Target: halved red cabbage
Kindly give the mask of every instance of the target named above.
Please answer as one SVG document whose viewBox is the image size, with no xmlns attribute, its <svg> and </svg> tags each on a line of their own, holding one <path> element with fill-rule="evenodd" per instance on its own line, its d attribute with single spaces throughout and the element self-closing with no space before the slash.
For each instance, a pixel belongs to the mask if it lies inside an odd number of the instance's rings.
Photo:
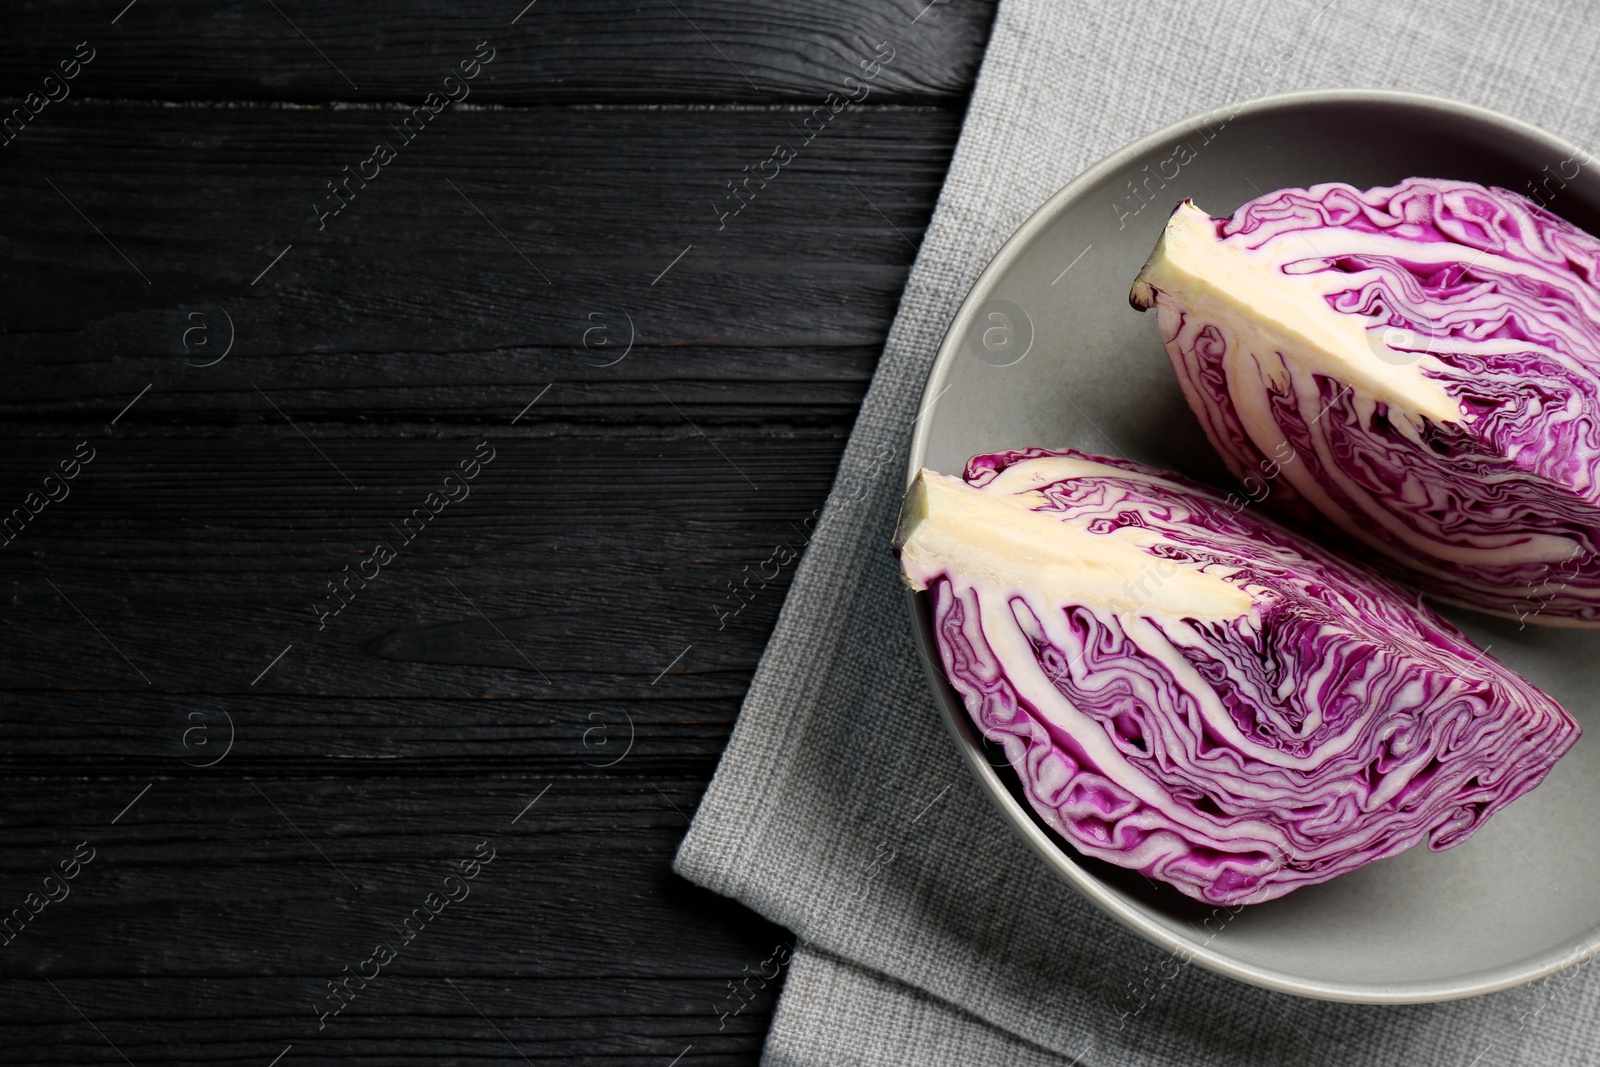
<svg viewBox="0 0 1600 1067">
<path fill-rule="evenodd" d="M 1466 182 L 1413 178 L 1364 192 L 1340 182 L 1272 192 L 1245 204 L 1228 219 L 1212 219 L 1186 201 L 1179 205 L 1129 297 L 1136 307 L 1157 309 L 1162 337 L 1190 405 L 1234 473 L 1287 512 L 1305 519 L 1317 512 L 1395 562 L 1385 569 L 1447 601 L 1548 625 L 1600 625 L 1600 246 L 1600 241 L 1515 193 Z"/>
<path fill-rule="evenodd" d="M 1075 452 L 1032 449 L 974 457 L 962 479 L 923 470 L 908 492 L 895 544 L 908 585 L 927 592 L 944 671 L 983 736 L 1002 746 L 1033 807 L 1048 826 L 1082 852 L 1143 872 L 1203 901 L 1230 905 L 1267 900 L 1427 842 L 1436 851 L 1460 843 L 1502 807 L 1534 787 L 1578 737 L 1579 727 L 1556 702 L 1479 651 L 1456 629 L 1387 580 L 1349 564 L 1253 512 L 1234 508 L 1208 488 L 1132 463 Z"/>
</svg>

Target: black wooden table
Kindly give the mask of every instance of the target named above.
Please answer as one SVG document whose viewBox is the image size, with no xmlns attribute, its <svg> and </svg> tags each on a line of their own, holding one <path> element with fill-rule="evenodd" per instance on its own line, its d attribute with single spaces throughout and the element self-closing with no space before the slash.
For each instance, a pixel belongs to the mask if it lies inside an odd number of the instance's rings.
<svg viewBox="0 0 1600 1067">
<path fill-rule="evenodd" d="M 711 776 L 794 569 L 789 557 L 822 503 L 941 183 L 993 10 L 978 0 L 527 2 L 330 6 L 297 0 L 79 0 L 12 5 L 3 50 L 4 455 L 0 465 L 0 681 L 4 695 L 0 1058 L 9 1063 L 145 1064 L 754 1063 L 780 979 L 762 983 L 788 934 L 671 874 L 670 859 Z"/>
</svg>

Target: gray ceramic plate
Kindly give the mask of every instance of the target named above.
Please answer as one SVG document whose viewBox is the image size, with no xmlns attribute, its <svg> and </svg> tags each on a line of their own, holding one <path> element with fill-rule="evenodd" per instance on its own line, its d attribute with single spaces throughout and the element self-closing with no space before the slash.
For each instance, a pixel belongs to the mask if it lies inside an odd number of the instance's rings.
<svg viewBox="0 0 1600 1067">
<path fill-rule="evenodd" d="M 1341 91 L 1288 94 L 1255 101 L 1218 129 L 1226 113 L 1211 115 L 1211 140 L 1197 118 L 1153 133 L 1084 172 L 1034 213 L 986 268 L 952 323 L 929 376 L 909 463 L 958 474 L 972 454 L 1032 445 L 1065 446 L 1133 458 L 1222 485 L 1227 477 L 1184 402 L 1161 345 L 1154 317 L 1130 309 L 1127 292 L 1177 200 L 1187 195 L 1213 216 L 1224 216 L 1260 192 L 1339 179 L 1364 188 L 1419 175 L 1473 180 L 1526 192 L 1529 182 L 1574 172 L 1571 146 L 1536 128 L 1488 111 L 1443 99 L 1387 92 Z M 949 725 L 977 777 L 1020 834 L 1076 888 L 1141 935 L 1216 971 L 1276 990 L 1325 999 L 1380 1003 L 1437 1001 L 1481 994 L 1525 983 L 1600 951 L 1600 714 L 1600 632 L 1550 630 L 1447 611 L 1481 647 L 1561 701 L 1589 732 L 1539 788 L 1498 815 L 1467 843 L 1440 854 L 1421 848 L 1272 902 L 1248 907 L 1213 936 L 1200 923 L 1205 911 L 1174 892 L 1077 853 L 1047 833 L 1015 794 L 1010 769 L 981 743 L 957 697 L 940 676 L 930 676 Z M 1562 188 L 1552 178 L 1550 208 L 1591 232 L 1600 232 L 1600 179 L 1585 169 Z M 917 639 L 930 662 L 938 662 L 925 616 L 912 600 Z M 1147 206 L 1130 191 L 1147 187 Z"/>
</svg>

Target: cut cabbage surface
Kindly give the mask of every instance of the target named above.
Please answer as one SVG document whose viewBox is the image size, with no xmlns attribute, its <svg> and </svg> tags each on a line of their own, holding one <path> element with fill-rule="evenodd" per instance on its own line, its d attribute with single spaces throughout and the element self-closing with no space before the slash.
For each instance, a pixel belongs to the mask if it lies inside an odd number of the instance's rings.
<svg viewBox="0 0 1600 1067">
<path fill-rule="evenodd" d="M 1545 625 L 1600 626 L 1600 268 L 1600 241 L 1515 193 L 1465 182 L 1415 178 L 1366 191 L 1337 183 L 1274 192 L 1248 202 L 1227 219 L 1213 219 L 1187 201 L 1176 209 L 1129 297 L 1136 307 L 1156 310 L 1162 338 L 1191 408 L 1249 496 L 1302 521 L 1321 516 L 1378 554 L 1388 572 L 1446 601 Z"/>
<path fill-rule="evenodd" d="M 962 479 L 924 470 L 909 488 L 895 543 L 909 587 L 926 591 L 943 670 L 982 735 L 1002 747 L 1033 808 L 1052 830 L 1082 852 L 1160 879 L 1198 900 L 1228 905 L 1265 901 L 1425 843 L 1439 850 L 1463 841 L 1499 809 L 1533 788 L 1577 738 L 1579 727 L 1556 702 L 1482 653 L 1452 626 L 1387 579 L 1344 561 L 1249 509 L 1238 509 L 1210 489 L 1133 463 L 1074 452 L 1031 449 L 975 457 Z"/>
</svg>

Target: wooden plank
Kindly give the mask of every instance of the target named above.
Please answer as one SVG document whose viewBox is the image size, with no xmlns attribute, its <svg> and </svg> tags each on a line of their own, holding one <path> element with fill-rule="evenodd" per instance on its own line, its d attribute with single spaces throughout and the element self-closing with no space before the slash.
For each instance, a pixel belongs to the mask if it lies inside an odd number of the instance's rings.
<svg viewBox="0 0 1600 1067">
<path fill-rule="evenodd" d="M 248 356 L 240 351 L 209 368 L 184 365 L 209 358 L 202 336 L 218 355 L 227 339 L 227 323 L 212 307 L 198 320 L 178 319 L 196 345 L 184 350 L 181 330 L 172 330 L 171 351 L 156 354 L 77 351 L 59 335 L 11 335 L 7 342 L 34 350 L 38 361 L 19 360 L 0 366 L 5 433 L 14 437 L 105 434 L 105 424 L 148 385 L 153 386 L 118 424 L 122 432 L 215 433 L 220 425 L 284 423 L 257 389 L 257 385 L 301 423 L 352 422 L 356 417 L 413 427 L 508 424 L 534 396 L 541 399 L 517 425 L 535 428 L 558 418 L 597 427 L 622 419 L 635 426 L 639 418 L 664 427 L 683 423 L 661 397 L 699 409 L 707 418 L 751 421 L 785 407 L 788 420 L 799 424 L 855 408 L 876 366 L 880 345 L 766 346 L 628 342 L 628 319 L 616 309 L 573 323 L 571 346 L 517 345 L 498 350 L 449 352 L 317 353 L 280 352 Z M 586 323 L 591 345 L 581 344 Z"/>
<path fill-rule="evenodd" d="M 921 108 L 846 110 L 809 146 L 790 131 L 792 112 L 546 108 L 445 113 L 322 231 L 311 208 L 341 167 L 359 163 L 398 112 L 376 110 L 146 107 L 69 102 L 14 160 L 9 242 L 0 255 L 9 358 L 0 369 L 4 412 L 32 412 L 41 401 L 106 422 L 146 383 L 157 386 L 131 418 L 262 408 L 255 390 L 366 388 L 342 409 L 363 411 L 381 385 L 405 404 L 418 386 L 627 379 L 646 364 L 645 376 L 752 378 L 759 365 L 733 353 L 713 372 L 703 347 L 849 348 L 852 378 L 882 341 L 959 127 L 950 111 Z M 797 157 L 736 216 L 718 221 L 718 205 L 735 203 L 726 186 L 785 139 L 799 143 Z M 628 322 L 636 353 L 618 368 L 615 354 Z M 344 402 L 323 395 L 312 403 L 330 414 Z"/>
<path fill-rule="evenodd" d="M 235 774 L 335 778 L 576 773 L 709 778 L 736 717 L 749 671 L 730 670 L 719 673 L 723 697 L 675 697 L 665 681 L 649 691 L 648 698 L 563 696 L 555 699 L 462 697 L 372 698 L 96 691 L 11 694 L 11 711 L 0 725 L 0 768 L 57 798 L 78 789 L 85 776 L 124 776 L 136 789 L 156 777 L 203 778 L 213 763 Z M 752 634 L 738 636 L 742 648 L 757 644 L 764 631 L 751 619 Z"/>
<path fill-rule="evenodd" d="M 717 976 L 720 956 L 753 934 L 768 938 L 773 928 L 759 922 L 718 925 L 685 909 L 699 893 L 670 874 L 670 859 L 703 788 L 694 780 L 597 774 L 573 759 L 566 774 L 334 779 L 241 776 L 222 763 L 212 775 L 85 780 L 68 808 L 42 803 L 10 780 L 4 803 L 12 827 L 3 863 L 8 911 L 86 840 L 80 872 L 66 895 L 9 936 L 0 971 L 15 976 L 48 964 L 52 974 L 337 975 L 349 957 L 364 958 L 376 940 L 405 939 L 401 921 L 467 859 L 485 860 L 440 928 L 427 925 L 413 947 L 437 950 L 408 956 L 399 973 L 435 973 L 447 957 L 463 974 L 551 977 L 584 973 L 577 961 L 632 943 L 640 975 L 677 958 L 673 974 Z M 675 919 L 693 925 L 698 935 L 675 947 L 645 944 L 642 935 Z M 459 959 L 447 945 L 468 938 L 497 946 L 496 951 Z"/>
<path fill-rule="evenodd" d="M 395 977 L 318 1033 L 306 998 L 307 978 L 95 978 L 58 980 L 59 993 L 42 980 L 0 980 L 0 993 L 13 1008 L 0 1028 L 0 1040 L 26 1063 L 110 1065 L 201 1062 L 229 1067 L 268 1067 L 287 1049 L 277 1067 L 308 1063 L 355 1062 L 377 1066 L 557 1063 L 601 1067 L 666 1067 L 687 1050 L 678 1067 L 756 1064 L 778 984 L 762 989 L 739 972 L 773 958 L 778 939 L 753 939 L 733 977 L 750 984 L 744 1012 L 734 1016 L 726 1005 L 740 1002 L 722 976 L 695 981 L 630 973 L 540 979 L 501 975 L 491 979 L 449 976 Z"/>
<path fill-rule="evenodd" d="M 69 812 L 32 803 L 24 780 L 5 783 L 7 818 L 18 823 L 0 875 L 16 902 L 65 856 L 92 856 L 0 953 L 0 987 L 9 1005 L 0 1039 L 30 1062 L 163 1062 L 268 1063 L 289 1044 L 295 1060 L 354 1055 L 376 1063 L 541 1060 L 617 1064 L 671 1057 L 693 1043 L 696 1062 L 752 1063 L 778 984 L 787 934 L 673 877 L 669 859 L 700 786 L 679 781 L 479 776 L 350 782 L 223 778 L 157 779 L 129 811 L 116 815 L 140 787 L 136 782 L 85 781 Z M 334 998 L 327 983 L 345 979 L 349 968 L 373 979 Z M 372 960 L 380 943 L 394 955 L 381 969 Z"/>
<path fill-rule="evenodd" d="M 871 83 L 873 100 L 961 102 L 975 74 L 994 9 L 993 0 L 875 0 L 866 4 L 827 0 L 800 5 L 775 0 L 650 0 L 644 3 L 596 0 L 580 4 L 507 0 L 353 8 L 289 0 L 275 4 L 182 0 L 133 4 L 112 24 L 120 4 L 28 1 L 16 9 L 2 54 L 15 82 L 7 92 L 28 92 L 87 39 L 96 52 L 68 89 L 104 99 L 324 101 L 420 100 L 488 40 L 494 57 L 469 86 L 468 102 L 547 103 L 821 100 L 889 41 L 895 54 Z"/>
<path fill-rule="evenodd" d="M 810 429 L 755 419 L 742 428 L 716 427 L 695 404 L 678 412 L 657 403 L 637 413 L 666 427 L 568 437 L 559 409 L 536 406 L 523 423 L 467 432 L 368 425 L 243 427 L 97 440 L 98 453 L 66 499 L 46 506 L 0 554 L 0 582 L 11 602 L 0 618 L 0 686 L 17 690 L 92 688 L 164 692 L 531 697 L 646 695 L 662 670 L 691 643 L 700 646 L 676 668 L 674 695 L 726 695 L 723 673 L 752 667 L 762 639 L 754 622 L 771 620 L 811 519 L 828 493 L 850 411 L 836 411 L 832 426 Z M 13 470 L 35 474 L 74 446 L 65 438 L 15 443 Z M 425 501 L 486 444 L 494 459 L 433 517 Z M 738 582 L 752 606 L 725 629 L 717 609 L 732 611 L 728 582 Z M 744 583 L 748 568 L 768 573 L 770 589 Z M 29 483 L 18 478 L 4 489 L 20 504 Z M 290 643 L 297 648 L 255 681 Z M 379 568 L 381 544 L 396 556 Z"/>
</svg>

